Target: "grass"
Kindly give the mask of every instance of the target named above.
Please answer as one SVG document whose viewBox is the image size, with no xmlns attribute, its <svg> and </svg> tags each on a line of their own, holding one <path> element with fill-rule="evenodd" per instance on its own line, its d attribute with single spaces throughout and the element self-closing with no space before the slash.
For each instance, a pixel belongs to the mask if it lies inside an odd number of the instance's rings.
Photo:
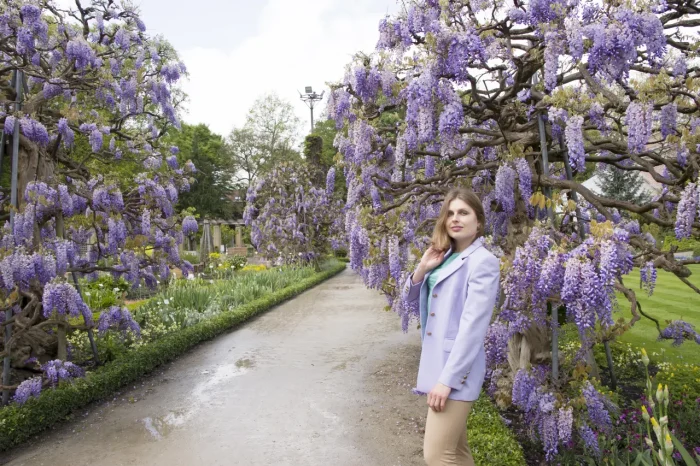
<svg viewBox="0 0 700 466">
<path fill-rule="evenodd" d="M 639 271 L 635 270 L 625 278 L 625 285 L 634 290 L 645 313 L 650 315 L 659 320 L 662 328 L 666 327 L 666 320 L 684 320 L 694 325 L 696 330 L 700 331 L 700 295 L 695 292 L 671 273 L 659 271 L 654 292 L 650 298 L 647 293 L 639 288 Z M 664 349 L 666 360 L 671 361 L 700 362 L 700 346 L 691 341 L 687 341 L 679 347 L 673 347 L 670 340 L 657 341 L 658 333 L 654 322 L 642 316 L 641 320 L 636 323 L 631 329 L 621 336 L 620 340 L 646 349 L 650 354 L 654 352 L 659 353 Z M 620 309 L 615 317 L 624 316 L 627 321 L 631 316 L 626 298 L 619 294 Z M 688 280 L 696 286 L 700 288 L 700 265 L 688 266 L 693 273 Z"/>
</svg>

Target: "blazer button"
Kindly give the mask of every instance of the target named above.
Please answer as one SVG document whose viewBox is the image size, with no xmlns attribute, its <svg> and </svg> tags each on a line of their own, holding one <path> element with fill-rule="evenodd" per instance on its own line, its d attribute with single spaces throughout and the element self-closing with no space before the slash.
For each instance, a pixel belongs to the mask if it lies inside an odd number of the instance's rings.
<svg viewBox="0 0 700 466">
<path fill-rule="evenodd" d="M 429 315 L 434 316 L 435 316 L 435 313 L 434 312 Z"/>
<path fill-rule="evenodd" d="M 437 294 L 433 294 L 432 296 L 433 298 L 437 298 L 438 295 Z"/>
<path fill-rule="evenodd" d="M 426 334 L 427 336 L 431 336 L 433 334 L 431 332 L 427 332 Z"/>
<path fill-rule="evenodd" d="M 464 380 L 459 383 L 464 384 L 465 384 L 465 381 Z"/>
</svg>

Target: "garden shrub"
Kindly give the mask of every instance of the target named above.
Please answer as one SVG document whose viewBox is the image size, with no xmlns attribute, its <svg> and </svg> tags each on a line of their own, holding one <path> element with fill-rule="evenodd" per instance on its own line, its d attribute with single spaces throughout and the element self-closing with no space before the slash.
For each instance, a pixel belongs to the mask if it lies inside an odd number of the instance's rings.
<svg viewBox="0 0 700 466">
<path fill-rule="evenodd" d="M 693 256 L 700 256 L 700 241 L 696 239 L 690 238 L 679 240 L 674 236 L 669 235 L 664 238 L 663 250 L 667 251 L 672 246 L 678 246 L 678 252 L 693 250 Z"/>
<path fill-rule="evenodd" d="M 522 448 L 504 422 L 492 401 L 484 394 L 475 402 L 469 417 L 467 437 L 470 449 L 477 465 L 521 466 L 525 464 Z"/>
</svg>

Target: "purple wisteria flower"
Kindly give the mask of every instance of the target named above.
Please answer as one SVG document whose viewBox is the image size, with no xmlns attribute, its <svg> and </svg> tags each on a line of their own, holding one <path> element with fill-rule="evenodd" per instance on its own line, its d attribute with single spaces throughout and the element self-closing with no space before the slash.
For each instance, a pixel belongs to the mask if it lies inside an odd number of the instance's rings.
<svg viewBox="0 0 700 466">
<path fill-rule="evenodd" d="M 675 234 L 678 239 L 682 239 L 691 237 L 693 224 L 697 216 L 698 204 L 698 198 L 699 194 L 697 186 L 695 183 L 689 183 L 683 191 L 679 204 L 678 202 L 677 215 L 675 225 Z"/>
<path fill-rule="evenodd" d="M 391 276 L 392 276 L 397 284 L 401 285 L 401 262 L 399 244 L 399 238 L 393 234 L 388 241 L 389 252 L 388 250 L 389 260 L 389 268 Z"/>
<path fill-rule="evenodd" d="M 166 158 L 166 162 L 169 168 L 173 169 L 178 169 L 179 167 L 178 163 L 177 158 L 175 155 L 171 155 Z"/>
<path fill-rule="evenodd" d="M 670 339 L 674 340 L 672 344 L 674 346 L 680 346 L 685 340 L 694 341 L 698 344 L 700 344 L 700 334 L 695 329 L 693 325 L 687 322 L 680 320 L 676 320 L 669 323 L 662 331 L 657 340 Z"/>
<path fill-rule="evenodd" d="M 583 120 L 582 116 L 574 116 L 569 118 L 565 131 L 565 136 L 571 167 L 574 172 L 581 172 L 585 171 L 585 153 L 582 128 Z"/>
<path fill-rule="evenodd" d="M 672 74 L 677 77 L 685 76 L 687 69 L 686 57 L 684 55 L 680 55 L 676 60 L 673 67 Z"/>
<path fill-rule="evenodd" d="M 643 152 L 645 147 L 651 136 L 652 124 L 652 106 L 649 104 L 645 105 L 635 101 L 628 106 L 625 118 L 625 123 L 628 127 L 628 149 L 633 153 L 638 153 Z"/>
<path fill-rule="evenodd" d="M 50 385 L 54 387 L 57 386 L 60 381 L 66 381 L 75 378 L 84 376 L 84 370 L 71 362 L 56 359 L 48 362 L 42 366 L 42 369 L 47 378 Z"/>
<path fill-rule="evenodd" d="M 596 426 L 601 431 L 607 433 L 612 432 L 612 423 L 609 412 L 606 408 L 606 404 L 609 404 L 590 382 L 587 381 L 582 391 L 586 404 L 588 415 L 592 424 Z"/>
<path fill-rule="evenodd" d="M 563 407 L 559 409 L 558 425 L 559 439 L 562 444 L 567 444 L 571 440 L 573 421 L 573 409 L 570 407 L 565 408 Z"/>
<path fill-rule="evenodd" d="M 604 131 L 608 129 L 607 125 L 605 121 L 605 115 L 603 106 L 599 102 L 594 102 L 591 106 L 589 110 L 589 116 L 590 120 L 599 130 Z"/>
<path fill-rule="evenodd" d="M 110 329 L 124 333 L 131 332 L 138 337 L 140 337 L 141 333 L 140 327 L 126 307 L 113 306 L 103 312 L 99 318 L 97 327 L 100 335 L 104 335 Z"/>
<path fill-rule="evenodd" d="M 7 115 L 5 119 L 4 126 L 4 133 L 8 135 L 12 135 L 14 132 L 14 130 L 16 119 L 15 117 L 11 115 Z"/>
<path fill-rule="evenodd" d="M 648 261 L 644 266 L 640 268 L 640 278 L 642 289 L 646 290 L 650 297 L 653 293 L 657 278 L 657 271 L 654 265 L 653 261 Z"/>
<path fill-rule="evenodd" d="M 197 222 L 193 216 L 187 216 L 183 219 L 182 226 L 182 231 L 184 235 L 188 236 L 197 232 L 198 230 L 198 226 Z"/>
<path fill-rule="evenodd" d="M 670 135 L 674 134 L 676 131 L 677 107 L 676 103 L 671 103 L 662 107 L 661 112 L 660 118 L 661 122 L 660 128 L 662 136 L 664 139 Z"/>
<path fill-rule="evenodd" d="M 39 122 L 28 117 L 22 117 L 20 120 L 20 124 L 21 132 L 30 140 L 42 146 L 46 146 L 49 144 L 50 140 L 48 133 L 44 125 Z"/>
<path fill-rule="evenodd" d="M 75 66 L 78 70 L 82 70 L 88 67 L 97 67 L 99 63 L 94 51 L 90 45 L 81 37 L 76 37 L 76 38 L 68 42 L 66 49 L 66 56 L 70 61 L 74 62 Z"/>
<path fill-rule="evenodd" d="M 508 342 L 511 336 L 507 324 L 497 321 L 490 325 L 486 335 L 484 345 L 487 362 L 487 367 L 494 367 L 507 361 L 507 348 Z"/>
<path fill-rule="evenodd" d="M 58 314 L 65 315 L 69 315 L 73 317 L 83 316 L 88 322 L 92 322 L 92 314 L 88 306 L 83 302 L 82 298 L 75 288 L 69 284 L 65 283 L 49 283 L 44 287 L 43 302 L 43 314 L 47 319 L 55 310 Z"/>
<path fill-rule="evenodd" d="M 503 209 L 507 217 L 511 217 L 515 210 L 515 178 L 516 174 L 515 170 L 505 163 L 499 167 L 496 175 L 495 184 L 495 196 Z"/>
<path fill-rule="evenodd" d="M 584 443 L 585 447 L 597 457 L 599 458 L 601 454 L 600 448 L 597 435 L 587 424 L 584 424 L 579 427 L 579 433 Z"/>
<path fill-rule="evenodd" d="M 58 122 L 57 127 L 58 131 L 62 136 L 64 145 L 69 148 L 73 146 L 74 140 L 74 131 L 69 127 L 67 118 L 61 118 Z"/>
<path fill-rule="evenodd" d="M 330 167 L 327 173 L 326 180 L 326 195 L 327 199 L 331 199 L 333 194 L 335 181 L 335 167 Z"/>
<path fill-rule="evenodd" d="M 563 49 L 560 38 L 557 33 L 553 31 L 545 32 L 545 49 L 544 56 L 545 62 L 544 69 L 545 79 L 544 77 L 545 89 L 549 91 L 553 90 L 557 84 L 557 76 L 559 56 L 563 53 Z"/>
<path fill-rule="evenodd" d="M 13 401 L 20 405 L 24 404 L 32 397 L 39 397 L 42 387 L 42 377 L 35 377 L 26 380 L 21 383 L 18 387 L 13 397 Z"/>
</svg>

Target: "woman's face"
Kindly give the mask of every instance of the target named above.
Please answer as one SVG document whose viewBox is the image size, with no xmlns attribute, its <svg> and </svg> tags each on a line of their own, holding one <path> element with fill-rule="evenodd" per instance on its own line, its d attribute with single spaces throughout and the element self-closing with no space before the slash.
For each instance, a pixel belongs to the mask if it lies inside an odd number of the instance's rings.
<svg viewBox="0 0 700 466">
<path fill-rule="evenodd" d="M 476 237 L 479 225 L 475 212 L 467 203 L 460 199 L 453 199 L 448 206 L 448 212 L 446 220 L 446 226 L 448 234 L 455 242 L 459 246 L 471 244 Z"/>
</svg>

